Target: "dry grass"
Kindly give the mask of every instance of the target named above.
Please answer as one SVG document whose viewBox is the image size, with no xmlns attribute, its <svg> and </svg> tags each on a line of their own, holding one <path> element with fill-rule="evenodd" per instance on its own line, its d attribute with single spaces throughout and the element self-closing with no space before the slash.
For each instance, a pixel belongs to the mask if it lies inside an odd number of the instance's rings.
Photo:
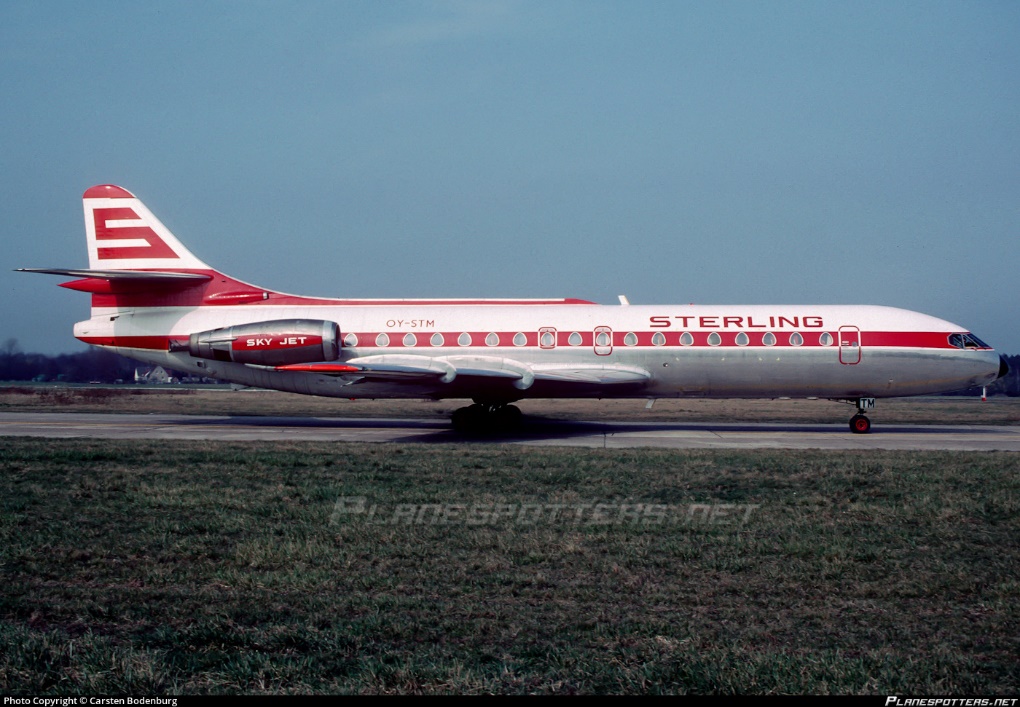
<svg viewBox="0 0 1020 707">
<path fill-rule="evenodd" d="M 208 415 L 251 415 L 341 417 L 445 418 L 469 400 L 356 400 L 325 398 L 262 390 L 199 389 L 171 387 L 85 387 L 13 386 L 0 389 L 0 410 L 199 414 Z M 646 400 L 528 400 L 517 403 L 527 415 L 564 419 L 607 421 L 647 421 L 843 423 L 853 414 L 853 406 L 825 400 L 753 400 L 659 399 L 650 410 L 645 409 Z M 879 400 L 875 411 L 868 414 L 876 424 L 935 424 L 1020 425 L 1020 398 L 996 397 L 984 402 L 975 397 L 921 397 Z"/>
<path fill-rule="evenodd" d="M 40 440 L 0 438 L 0 692 L 21 696 L 282 693 L 882 694 L 1014 695 L 1018 691 L 1020 455 L 1011 453 L 806 452 L 693 450 L 526 449 L 496 445 L 407 445 L 186 442 L 130 441 Z M 460 512 L 436 523 L 438 508 L 492 509 L 486 520 Z M 493 510 L 526 506 L 560 510 L 538 516 Z M 673 509 L 668 521 L 632 509 Z M 406 508 L 430 509 L 420 522 Z M 693 509 L 725 510 L 713 518 Z M 610 510 L 596 519 L 593 503 Z"/>
</svg>

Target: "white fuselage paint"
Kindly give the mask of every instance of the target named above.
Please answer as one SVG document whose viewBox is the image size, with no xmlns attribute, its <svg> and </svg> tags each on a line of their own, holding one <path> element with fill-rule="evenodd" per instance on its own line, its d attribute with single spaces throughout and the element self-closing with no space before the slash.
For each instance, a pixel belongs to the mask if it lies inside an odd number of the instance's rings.
<svg viewBox="0 0 1020 707">
<path fill-rule="evenodd" d="M 339 305 L 278 306 L 254 305 L 93 309 L 92 318 L 75 326 L 75 335 L 85 340 L 98 338 L 159 337 L 185 339 L 194 332 L 254 322 L 299 318 L 338 322 L 342 336 L 357 335 L 357 343 L 347 339 L 338 361 L 371 355 L 404 354 L 440 359 L 455 356 L 480 356 L 526 366 L 549 363 L 588 365 L 615 364 L 640 367 L 651 373 L 648 382 L 615 388 L 536 385 L 521 391 L 495 381 L 477 390 L 435 381 L 420 383 L 359 380 L 357 376 L 331 376 L 195 358 L 186 352 L 116 346 L 108 347 L 137 359 L 194 374 L 262 387 L 309 394 L 352 398 L 479 397 L 508 400 L 532 397 L 712 397 L 745 398 L 806 397 L 842 398 L 906 396 L 949 391 L 989 383 L 997 377 L 1000 361 L 994 350 L 917 345 L 917 334 L 928 334 L 925 343 L 967 329 L 918 312 L 879 306 L 654 305 L 538 304 L 347 304 Z M 840 329 L 859 332 L 851 350 L 840 346 Z M 486 346 L 481 340 L 490 331 L 501 335 L 500 346 Z M 538 345 L 541 331 L 556 332 L 553 346 Z M 471 333 L 472 346 L 459 346 L 458 333 Z M 609 334 L 609 346 L 597 346 L 597 330 Z M 721 345 L 708 345 L 708 335 L 720 333 Z M 568 339 L 576 331 L 585 343 L 571 346 Z M 690 333 L 695 345 L 680 345 L 683 332 Z M 513 345 L 512 336 L 523 333 L 527 345 Z M 789 334 L 798 333 L 804 343 L 790 346 Z M 776 345 L 762 345 L 766 332 L 776 337 Z M 378 334 L 388 334 L 387 346 L 375 345 Z M 739 346 L 734 334 L 747 333 L 747 342 Z M 825 332 L 833 338 L 827 346 L 818 343 Z M 442 333 L 442 345 L 433 345 L 433 334 Z M 655 346 L 655 334 L 662 333 L 666 342 Z"/>
</svg>

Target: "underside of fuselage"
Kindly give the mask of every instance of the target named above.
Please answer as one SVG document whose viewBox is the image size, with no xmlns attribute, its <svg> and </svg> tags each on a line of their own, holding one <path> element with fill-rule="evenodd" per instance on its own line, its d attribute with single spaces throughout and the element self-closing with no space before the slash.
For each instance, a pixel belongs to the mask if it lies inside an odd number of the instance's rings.
<svg viewBox="0 0 1020 707">
<path fill-rule="evenodd" d="M 380 380 L 355 372 L 344 375 L 325 375 L 313 372 L 285 371 L 274 367 L 195 359 L 187 354 L 116 347 L 108 347 L 131 358 L 192 374 L 249 386 L 327 397 L 379 399 L 396 398 L 446 399 L 462 398 L 498 403 L 545 398 L 730 398 L 765 399 L 781 397 L 856 398 L 887 398 L 929 394 L 985 385 L 997 378 L 1000 361 L 993 352 L 960 351 L 868 350 L 854 366 L 841 364 L 835 350 L 784 352 L 748 349 L 727 353 L 664 348 L 651 353 L 622 351 L 607 357 L 581 356 L 546 352 L 518 360 L 519 351 L 493 352 L 492 358 L 515 362 L 520 367 L 550 362 L 601 365 L 614 363 L 648 370 L 648 380 L 602 384 L 577 381 L 536 380 L 522 389 L 518 379 L 462 374 L 446 382 L 434 378 L 426 380 Z M 341 360 L 359 360 L 358 351 L 344 352 Z"/>
</svg>

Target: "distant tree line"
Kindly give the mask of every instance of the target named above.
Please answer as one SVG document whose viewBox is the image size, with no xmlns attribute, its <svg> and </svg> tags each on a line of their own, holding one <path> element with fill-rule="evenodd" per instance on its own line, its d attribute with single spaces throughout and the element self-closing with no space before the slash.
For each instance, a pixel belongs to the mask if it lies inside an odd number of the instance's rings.
<svg viewBox="0 0 1020 707">
<path fill-rule="evenodd" d="M 85 382 L 99 381 L 104 383 L 133 382 L 135 369 L 143 364 L 99 347 L 93 347 L 83 352 L 53 356 L 21 352 L 16 339 L 10 338 L 0 348 L 0 381 L 48 381 Z M 1020 355 L 1004 356 L 1010 368 L 1009 374 L 986 387 L 988 395 L 1020 396 Z M 954 394 L 963 395 L 981 395 L 981 388 L 974 388 Z"/>
<path fill-rule="evenodd" d="M 0 349 L 0 381 L 60 381 L 74 383 L 86 383 L 96 381 L 106 383 L 133 382 L 135 368 L 144 365 L 105 349 L 93 347 L 81 352 L 51 356 L 35 353 L 25 353 L 20 350 L 16 339 L 7 339 Z"/>
</svg>

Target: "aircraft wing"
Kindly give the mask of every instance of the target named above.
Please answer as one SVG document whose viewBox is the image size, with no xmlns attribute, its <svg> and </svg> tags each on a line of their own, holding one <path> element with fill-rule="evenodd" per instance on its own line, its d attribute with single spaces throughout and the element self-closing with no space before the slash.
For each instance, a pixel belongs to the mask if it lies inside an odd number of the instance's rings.
<svg viewBox="0 0 1020 707">
<path fill-rule="evenodd" d="M 277 371 L 308 372 L 331 376 L 354 377 L 363 380 L 418 380 L 441 379 L 448 376 L 451 381 L 456 372 L 452 366 L 445 365 L 430 357 L 410 355 L 380 355 L 354 358 L 344 362 L 332 362 L 289 364 L 275 367 Z"/>
<path fill-rule="evenodd" d="M 278 366 L 277 371 L 307 372 L 351 378 L 352 382 L 367 381 L 414 382 L 461 383 L 475 379 L 484 379 L 491 382 L 501 379 L 521 390 L 529 388 L 538 380 L 569 386 L 573 384 L 584 387 L 643 384 L 651 379 L 650 373 L 643 368 L 618 364 L 560 364 L 556 363 L 528 364 L 507 358 L 480 356 L 431 357 L 412 355 L 380 355 L 354 358 L 343 362 L 327 362 Z"/>
<path fill-rule="evenodd" d="M 569 382 L 602 385 L 629 384 L 648 382 L 651 377 L 650 373 L 644 368 L 619 364 L 587 365 L 567 364 L 538 364 L 532 366 L 536 380 L 545 380 L 565 383 Z"/>
</svg>

